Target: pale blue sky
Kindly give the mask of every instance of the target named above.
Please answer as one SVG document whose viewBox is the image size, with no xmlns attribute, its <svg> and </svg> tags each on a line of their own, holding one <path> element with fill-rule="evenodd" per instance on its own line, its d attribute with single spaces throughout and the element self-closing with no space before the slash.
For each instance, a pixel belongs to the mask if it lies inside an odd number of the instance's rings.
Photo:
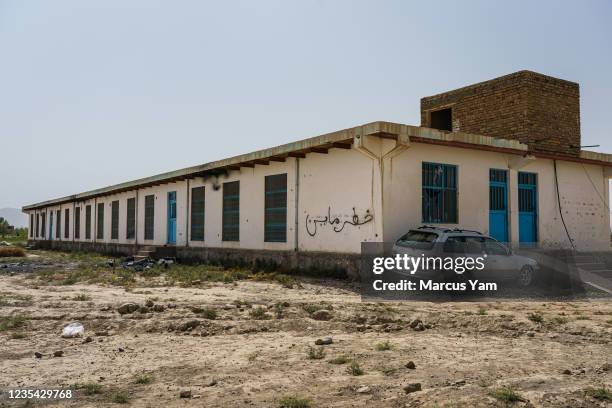
<svg viewBox="0 0 612 408">
<path fill-rule="evenodd" d="M 611 120 L 612 78 L 612 1 L 448 1 L 154 1 L 0 1 L 0 148 L 2 164 L 0 207 L 15 207 L 268 147 L 375 120 L 419 124 L 419 98 L 525 68 L 581 83 L 582 144 L 601 144 L 601 151 L 612 152 Z"/>
</svg>

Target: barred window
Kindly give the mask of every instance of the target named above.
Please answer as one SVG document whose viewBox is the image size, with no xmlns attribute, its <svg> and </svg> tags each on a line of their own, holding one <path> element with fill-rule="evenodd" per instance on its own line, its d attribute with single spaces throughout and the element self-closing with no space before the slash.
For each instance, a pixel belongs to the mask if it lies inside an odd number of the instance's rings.
<svg viewBox="0 0 612 408">
<path fill-rule="evenodd" d="M 145 219 L 145 223 L 144 240 L 154 240 L 154 205 L 155 195 L 146 195 L 145 198 L 145 213 L 144 215 Z"/>
<path fill-rule="evenodd" d="M 97 225 L 96 229 L 97 233 L 96 239 L 104 239 L 104 203 L 98 203 L 97 208 Z"/>
<path fill-rule="evenodd" d="M 264 242 L 286 242 L 287 216 L 287 173 L 265 177 L 265 189 Z"/>
<path fill-rule="evenodd" d="M 85 232 L 85 239 L 90 240 L 91 238 L 91 226 L 92 210 L 91 205 L 87 205 L 86 208 Z"/>
<path fill-rule="evenodd" d="M 240 181 L 235 181 L 233 182 L 228 182 L 223 184 L 223 201 L 222 224 L 222 241 L 239 241 L 239 205 L 240 197 L 239 193 L 240 189 Z"/>
<path fill-rule="evenodd" d="M 29 232 L 29 236 L 32 237 L 34 236 L 34 214 L 30 214 L 30 223 Z"/>
<path fill-rule="evenodd" d="M 46 212 L 41 214 L 41 236 L 42 238 L 46 238 Z"/>
<path fill-rule="evenodd" d="M 425 223 L 457 223 L 457 167 L 453 165 L 422 162 L 422 221 Z"/>
<path fill-rule="evenodd" d="M 61 237 L 61 210 L 57 210 L 56 213 L 56 226 L 55 237 L 58 239 L 62 238 Z"/>
<path fill-rule="evenodd" d="M 201 187 L 196 187 L 191 189 L 191 241 L 204 241 L 205 204 L 205 190 L 203 186 Z"/>
<path fill-rule="evenodd" d="M 40 214 L 36 214 L 36 237 L 38 238 L 40 235 Z"/>
<path fill-rule="evenodd" d="M 119 202 L 120 201 L 116 200 L 111 203 L 111 239 L 118 239 L 119 235 Z"/>
<path fill-rule="evenodd" d="M 136 208 L 135 204 L 136 202 L 135 198 L 129 198 L 127 201 L 127 216 L 126 235 L 126 239 L 135 239 L 135 230 L 136 212 Z"/>
<path fill-rule="evenodd" d="M 69 237 L 70 220 L 69 217 L 69 209 L 67 208 L 65 209 L 64 218 L 64 238 L 68 239 Z"/>
<path fill-rule="evenodd" d="M 79 207 L 75 207 L 74 216 L 74 238 L 76 239 L 80 239 L 80 218 L 81 208 Z"/>
</svg>

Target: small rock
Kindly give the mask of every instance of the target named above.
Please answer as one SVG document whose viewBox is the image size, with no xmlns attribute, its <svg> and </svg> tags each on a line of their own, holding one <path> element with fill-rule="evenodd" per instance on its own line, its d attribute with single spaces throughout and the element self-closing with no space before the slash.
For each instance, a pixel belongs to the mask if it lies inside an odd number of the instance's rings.
<svg viewBox="0 0 612 408">
<path fill-rule="evenodd" d="M 370 387 L 366 386 L 361 386 L 355 391 L 358 393 L 362 394 L 369 393 L 371 391 Z"/>
<path fill-rule="evenodd" d="M 118 352 L 123 352 L 126 350 L 123 348 L 119 347 L 118 350 Z"/>
<path fill-rule="evenodd" d="M 571 371 L 568 369 L 564 369 L 562 372 L 562 374 L 567 375 L 571 375 Z"/>
<path fill-rule="evenodd" d="M 194 319 L 181 324 L 181 325 L 178 326 L 178 330 L 181 331 L 186 331 L 191 330 L 199 326 L 200 325 L 200 321 Z"/>
<path fill-rule="evenodd" d="M 317 339 L 315 342 L 315 345 L 328 345 L 333 343 L 333 341 L 332 337 L 328 336 L 325 337 L 321 339 Z"/>
<path fill-rule="evenodd" d="M 466 380 L 464 379 L 460 379 L 462 380 L 458 380 L 451 383 L 452 386 L 462 386 L 466 384 Z"/>
<path fill-rule="evenodd" d="M 409 361 L 405 366 L 406 368 L 411 369 L 415 369 L 416 367 L 415 363 L 413 361 Z"/>
<path fill-rule="evenodd" d="M 138 310 L 141 314 L 145 314 L 150 312 L 150 308 L 146 306 L 140 306 Z"/>
<path fill-rule="evenodd" d="M 93 341 L 93 338 L 89 336 L 85 338 L 83 342 L 84 343 L 89 343 Z"/>
<path fill-rule="evenodd" d="M 331 319 L 331 317 L 332 317 L 330 312 L 326 310 L 318 310 L 312 314 L 312 318 L 315 320 L 323 321 L 327 321 Z"/>
<path fill-rule="evenodd" d="M 419 325 L 420 324 L 422 324 L 422 321 L 420 319 L 416 319 L 410 323 L 410 328 L 414 328 L 413 329 Z"/>
<path fill-rule="evenodd" d="M 153 311 L 156 312 L 161 312 L 165 311 L 165 306 L 164 306 L 160 304 L 157 304 L 153 306 Z"/>
<path fill-rule="evenodd" d="M 535 333 L 531 331 L 529 332 L 528 332 L 525 334 L 529 337 L 534 337 L 535 335 Z"/>
<path fill-rule="evenodd" d="M 179 393 L 180 398 L 184 398 L 187 399 L 192 397 L 192 394 L 191 390 L 184 390 Z"/>
<path fill-rule="evenodd" d="M 101 337 L 105 337 L 109 335 L 110 334 L 106 331 L 98 331 L 100 332 L 95 332 L 95 335 Z"/>
<path fill-rule="evenodd" d="M 421 391 L 422 387 L 421 388 L 421 383 L 411 383 L 403 387 L 403 389 L 407 394 L 419 391 Z"/>
<path fill-rule="evenodd" d="M 63 357 L 63 351 L 61 350 L 57 350 L 59 351 L 55 351 L 53 354 L 54 357 Z"/>
<path fill-rule="evenodd" d="M 134 303 L 125 303 L 120 306 L 117 310 L 121 315 L 128 314 L 132 313 L 139 309 L 138 305 Z"/>
<path fill-rule="evenodd" d="M 35 357 L 39 359 L 43 357 L 43 354 L 39 352 L 36 352 L 34 353 Z"/>
<path fill-rule="evenodd" d="M 413 326 L 413 330 L 416 331 L 424 331 L 425 329 L 425 327 L 422 322 L 419 322 L 414 328 Z"/>
<path fill-rule="evenodd" d="M 153 300 L 149 299 L 147 301 L 146 299 L 145 306 L 149 308 L 155 307 L 153 306 L 155 305 Z"/>
<path fill-rule="evenodd" d="M 211 387 L 216 385 L 217 384 L 217 380 L 214 378 L 212 378 L 203 384 L 207 387 Z"/>
</svg>

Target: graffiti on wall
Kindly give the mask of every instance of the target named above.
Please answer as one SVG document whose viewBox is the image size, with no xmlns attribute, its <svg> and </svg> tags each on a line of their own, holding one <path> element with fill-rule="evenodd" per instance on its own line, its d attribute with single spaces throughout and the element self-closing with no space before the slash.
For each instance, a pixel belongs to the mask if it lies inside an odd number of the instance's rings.
<svg viewBox="0 0 612 408">
<path fill-rule="evenodd" d="M 357 213 L 355 207 L 352 208 L 353 215 L 343 216 L 331 216 L 331 207 L 328 207 L 328 212 L 326 216 L 322 216 L 310 217 L 309 213 L 306 216 L 306 231 L 312 238 L 316 235 L 320 227 L 331 226 L 332 230 L 337 233 L 341 232 L 347 225 L 354 226 L 358 226 L 366 224 L 373 220 L 373 215 L 371 214 L 369 208 L 361 217 Z"/>
</svg>

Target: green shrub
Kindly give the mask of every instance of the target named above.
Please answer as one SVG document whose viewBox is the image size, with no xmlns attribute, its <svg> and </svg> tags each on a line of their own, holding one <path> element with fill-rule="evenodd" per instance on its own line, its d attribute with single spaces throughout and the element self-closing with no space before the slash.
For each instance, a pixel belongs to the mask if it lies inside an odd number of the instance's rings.
<svg viewBox="0 0 612 408">
<path fill-rule="evenodd" d="M 598 400 L 603 401 L 612 401 L 612 391 L 604 387 L 600 388 L 596 389 L 590 388 L 586 390 L 586 394 Z"/>
<path fill-rule="evenodd" d="M 356 361 L 352 361 L 350 365 L 347 368 L 347 372 L 351 375 L 356 376 L 360 376 L 364 374 L 364 372 L 363 370 Z"/>
<path fill-rule="evenodd" d="M 542 314 L 538 312 L 533 312 L 535 313 L 529 313 L 528 316 L 527 316 L 530 321 L 537 323 L 543 323 L 544 319 L 543 315 Z"/>
<path fill-rule="evenodd" d="M 6 317 L 0 318 L 0 332 L 21 328 L 25 326 L 28 320 L 28 316 L 21 314 L 17 314 Z"/>
<path fill-rule="evenodd" d="M 84 293 L 82 293 L 77 295 L 72 298 L 73 301 L 87 301 L 91 300 L 91 296 L 88 295 Z"/>
<path fill-rule="evenodd" d="M 305 399 L 296 397 L 285 397 L 280 401 L 279 408 L 309 408 L 311 407 L 309 399 Z"/>
<path fill-rule="evenodd" d="M 341 355 L 342 356 L 338 356 L 328 361 L 330 364 L 334 364 L 339 365 L 346 364 L 349 360 L 347 356 Z"/>
<path fill-rule="evenodd" d="M 556 316 L 551 319 L 551 323 L 555 324 L 556 325 L 560 325 L 564 324 L 568 322 L 568 318 L 563 316 Z"/>
<path fill-rule="evenodd" d="M 210 320 L 215 320 L 217 317 L 217 313 L 216 309 L 208 307 L 204 308 L 196 308 L 198 307 L 192 308 L 192 310 L 195 314 L 197 314 L 203 318 Z"/>
<path fill-rule="evenodd" d="M 309 359 L 317 360 L 322 359 L 325 357 L 325 351 L 323 347 L 315 348 L 311 346 L 309 346 L 307 354 Z"/>
<path fill-rule="evenodd" d="M 255 320 L 265 320 L 270 319 L 270 315 L 266 314 L 266 309 L 262 307 L 258 307 L 253 309 L 249 312 L 250 317 Z"/>
<path fill-rule="evenodd" d="M 92 395 L 101 393 L 102 387 L 103 386 L 97 383 L 78 383 L 74 385 L 74 388 L 78 390 L 83 390 L 86 395 Z"/>
<path fill-rule="evenodd" d="M 376 346 L 376 350 L 379 351 L 387 351 L 391 349 L 392 347 L 391 343 L 388 340 L 381 343 L 378 343 Z"/>
<path fill-rule="evenodd" d="M 512 402 L 525 401 L 525 399 L 519 394 L 509 387 L 502 387 L 494 390 L 490 392 L 490 395 L 498 400 L 505 402 Z"/>
<path fill-rule="evenodd" d="M 120 404 L 124 404 L 128 403 L 129 399 L 128 393 L 124 392 L 117 392 L 113 394 L 111 398 L 112 402 Z"/>
<path fill-rule="evenodd" d="M 152 382 L 153 381 L 153 377 L 149 374 L 143 374 L 138 376 L 137 375 L 136 382 L 138 384 L 148 384 Z"/>
</svg>

